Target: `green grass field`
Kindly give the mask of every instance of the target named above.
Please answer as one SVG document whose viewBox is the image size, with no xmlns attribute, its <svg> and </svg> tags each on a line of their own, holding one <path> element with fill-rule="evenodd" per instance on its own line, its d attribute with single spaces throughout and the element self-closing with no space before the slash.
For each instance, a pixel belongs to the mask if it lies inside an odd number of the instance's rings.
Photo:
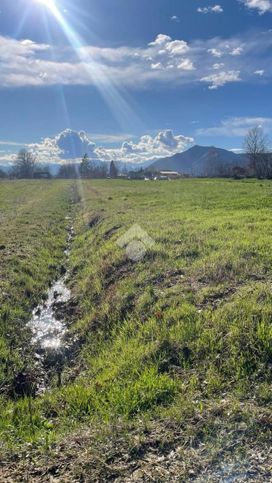
<svg viewBox="0 0 272 483">
<path fill-rule="evenodd" d="M 1 321 L 0 344 L 1 414 L 0 432 L 3 446 L 2 478 L 14 471 L 14 482 L 19 474 L 29 474 L 33 479 L 19 481 L 47 481 L 56 466 L 62 481 L 123 481 L 135 471 L 143 471 L 135 481 L 187 481 L 201 476 L 204 467 L 207 474 L 223 460 L 238 458 L 240 466 L 252 456 L 264 455 L 255 465 L 256 481 L 269 481 L 269 445 L 272 423 L 271 405 L 272 323 L 272 183 L 268 181 L 196 180 L 189 179 L 169 182 L 98 181 L 70 182 L 60 181 L 0 182 L 0 313 Z M 24 328 L 33 308 L 43 296 L 51 280 L 56 278 L 62 264 L 67 235 L 67 216 L 72 216 L 75 232 L 70 259 L 69 284 L 72 290 L 74 309 L 69 325 L 68 340 L 74 341 L 71 360 L 67 361 L 62 388 L 53 387 L 40 397 L 12 400 L 5 390 L 16 373 L 31 362 L 30 334 Z M 139 261 L 131 260 L 117 242 L 136 223 L 154 242 Z M 151 462 L 148 470 L 143 468 L 149 458 Z M 144 479 L 145 470 L 151 479 Z"/>
</svg>

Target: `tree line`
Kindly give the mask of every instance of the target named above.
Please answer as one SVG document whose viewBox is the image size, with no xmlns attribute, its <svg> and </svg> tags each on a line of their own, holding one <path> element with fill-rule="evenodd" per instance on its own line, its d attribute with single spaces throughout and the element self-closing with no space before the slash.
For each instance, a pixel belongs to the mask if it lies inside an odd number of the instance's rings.
<svg viewBox="0 0 272 483">
<path fill-rule="evenodd" d="M 69 179 L 70 178 L 93 179 L 104 179 L 108 177 L 113 178 L 117 178 L 119 173 L 116 164 L 112 160 L 109 167 L 106 163 L 104 164 L 98 164 L 90 160 L 87 154 L 85 154 L 80 164 L 67 164 L 61 165 L 58 172 L 57 177 Z"/>
<path fill-rule="evenodd" d="M 116 165 L 113 160 L 109 166 L 106 164 L 98 164 L 90 160 L 87 154 L 85 154 L 80 164 L 74 163 L 68 163 L 60 165 L 58 172 L 56 175 L 57 178 L 73 179 L 74 178 L 84 178 L 101 179 L 109 177 L 112 178 L 117 178 L 119 173 Z M 0 178 L 8 177 L 18 179 L 50 178 L 52 177 L 49 166 L 41 166 L 38 162 L 37 157 L 32 153 L 22 148 L 19 152 L 14 162 L 13 166 L 8 174 L 1 170 L 0 171 Z"/>
<path fill-rule="evenodd" d="M 260 179 L 272 179 L 272 152 L 269 139 L 266 137 L 261 127 L 256 127 L 249 130 L 244 140 L 244 151 L 249 163 L 245 166 L 228 166 L 221 160 L 216 151 L 212 152 L 204 167 L 203 176 L 210 177 L 256 177 Z M 68 163 L 60 165 L 56 178 L 80 178 L 84 179 L 113 178 L 117 178 L 119 174 L 115 161 L 111 161 L 110 166 L 106 163 L 96 163 L 90 160 L 86 153 L 80 163 Z M 51 178 L 50 167 L 42 167 L 38 162 L 37 158 L 34 154 L 24 149 L 18 153 L 13 166 L 8 175 L 0 168 L 0 178 L 8 176 L 12 178 L 24 179 L 43 178 Z"/>
</svg>

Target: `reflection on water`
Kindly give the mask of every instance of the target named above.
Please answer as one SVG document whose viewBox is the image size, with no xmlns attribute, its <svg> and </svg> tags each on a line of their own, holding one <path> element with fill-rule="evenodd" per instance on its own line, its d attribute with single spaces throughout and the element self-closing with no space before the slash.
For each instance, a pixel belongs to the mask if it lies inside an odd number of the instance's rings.
<svg viewBox="0 0 272 483">
<path fill-rule="evenodd" d="M 56 320 L 56 310 L 60 305 L 69 301 L 71 295 L 70 291 L 66 286 L 66 275 L 56 282 L 48 292 L 47 296 L 47 300 L 33 311 L 32 318 L 29 324 L 33 334 L 32 343 L 39 346 L 43 349 L 47 349 L 56 350 L 60 348 L 62 342 L 62 338 L 66 331 L 66 326 L 63 321 Z"/>
<path fill-rule="evenodd" d="M 62 339 L 66 331 L 66 326 L 64 322 L 65 315 L 59 310 L 71 299 L 71 292 L 66 285 L 68 277 L 68 271 L 66 274 L 56 281 L 48 291 L 46 301 L 35 308 L 32 314 L 32 318 L 29 325 L 33 335 L 32 339 L 32 343 L 44 351 L 60 351 L 62 344 Z M 67 247 L 64 253 L 68 262 L 71 246 L 74 233 L 72 225 L 68 229 Z M 71 218 L 67 216 L 65 220 L 70 220 Z M 60 312 L 58 317 L 58 311 Z"/>
</svg>

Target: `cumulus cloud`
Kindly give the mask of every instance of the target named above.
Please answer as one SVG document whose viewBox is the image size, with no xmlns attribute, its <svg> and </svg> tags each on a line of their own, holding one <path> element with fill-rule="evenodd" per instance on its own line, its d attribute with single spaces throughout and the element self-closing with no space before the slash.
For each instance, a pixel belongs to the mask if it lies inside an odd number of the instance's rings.
<svg viewBox="0 0 272 483">
<path fill-rule="evenodd" d="M 182 70 L 185 71 L 190 71 L 195 70 L 195 67 L 193 63 L 190 59 L 182 59 L 180 63 L 177 66 L 177 68 Z"/>
<path fill-rule="evenodd" d="M 199 7 L 197 10 L 198 12 L 203 14 L 214 13 L 223 13 L 224 10 L 223 9 L 221 5 L 213 5 L 215 6 Z"/>
<path fill-rule="evenodd" d="M 55 139 L 56 145 L 61 151 L 61 157 L 64 159 L 68 159 L 81 157 L 85 154 L 92 157 L 95 151 L 96 144 L 90 141 L 84 131 L 78 132 L 68 129 L 57 135 Z"/>
<path fill-rule="evenodd" d="M 99 146 L 92 142 L 84 131 L 79 132 L 67 129 L 53 138 L 46 138 L 41 143 L 29 145 L 29 149 L 36 154 L 41 162 L 46 163 L 81 159 L 84 154 L 88 154 L 90 159 L 96 161 L 108 161 L 113 160 L 118 161 L 122 161 L 135 164 L 150 161 L 164 157 L 170 156 L 178 152 L 182 152 L 193 142 L 192 138 L 181 135 L 174 135 L 173 130 L 163 130 L 153 137 L 149 135 L 141 136 L 138 142 L 134 142 L 130 139 L 126 141 L 118 148 Z"/>
<path fill-rule="evenodd" d="M 159 54 L 160 57 L 168 53 L 172 56 L 177 56 L 185 54 L 189 51 L 189 47 L 187 42 L 183 40 L 174 40 L 169 36 L 163 34 L 159 34 L 154 41 L 148 44 L 152 49 L 150 52 L 150 56 Z M 157 52 L 153 47 L 157 48 L 159 46 L 160 50 Z"/>
<path fill-rule="evenodd" d="M 240 0 L 244 5 L 250 9 L 254 9 L 258 10 L 259 14 L 261 14 L 261 15 L 267 12 L 272 12 L 272 0 Z"/>
<path fill-rule="evenodd" d="M 251 78 L 257 82 L 257 78 L 254 72 L 259 69 L 260 61 L 266 65 L 266 77 L 267 81 L 272 75 L 272 65 L 269 50 L 272 46 L 272 33 L 268 31 L 261 34 L 246 34 L 226 39 L 216 38 L 187 42 L 183 39 L 174 39 L 167 35 L 161 33 L 151 42 L 139 48 L 135 47 L 123 46 L 112 48 L 93 46 L 85 46 L 79 49 L 65 48 L 43 44 L 39 44 L 27 39 L 22 41 L 0 36 L 0 88 L 29 86 L 40 87 L 56 85 L 95 85 L 106 94 L 115 99 L 118 107 L 118 92 L 124 88 L 139 89 L 153 87 L 155 83 L 160 83 L 166 86 L 198 83 L 202 79 L 210 79 L 210 88 L 223 86 L 228 82 L 236 82 L 242 79 L 246 81 Z M 214 65 L 215 59 L 221 59 L 217 64 L 219 79 L 211 78 L 211 70 L 215 69 Z M 239 76 L 234 74 L 240 72 Z"/>
<path fill-rule="evenodd" d="M 170 36 L 163 34 L 158 34 L 155 40 L 149 43 L 150 46 L 163 45 L 167 44 L 167 43 L 172 41 L 172 38 Z"/>
<path fill-rule="evenodd" d="M 192 70 L 192 61 L 190 57 L 190 48 L 187 42 L 183 40 L 174 40 L 165 34 L 160 34 L 144 48 L 123 47 L 115 48 L 103 48 L 91 46 L 87 46 L 74 50 L 68 48 L 64 49 L 42 44 L 37 44 L 29 40 L 20 41 L 0 36 L 0 61 L 1 65 L 0 82 L 0 87 L 47 86 L 58 84 L 67 85 L 94 85 L 109 89 L 111 85 L 118 86 L 140 87 L 157 80 L 165 81 L 181 79 L 180 72 L 184 68 L 184 77 L 188 70 Z M 161 67 L 160 75 L 155 71 Z"/>
<path fill-rule="evenodd" d="M 197 135 L 217 136 L 234 137 L 243 137 L 247 134 L 248 130 L 257 126 L 262 127 L 265 133 L 272 133 L 272 118 L 266 117 L 232 117 L 222 121 L 219 125 L 212 127 L 205 128 L 201 128 L 197 130 Z"/>
<path fill-rule="evenodd" d="M 209 89 L 212 90 L 216 89 L 219 87 L 221 87 L 230 82 L 234 82 L 241 81 L 240 75 L 240 71 L 221 71 L 220 73 L 212 74 L 208 76 L 201 78 L 201 81 L 209 83 Z"/>
<path fill-rule="evenodd" d="M 238 56 L 242 54 L 245 48 L 241 45 L 234 45 L 231 43 L 226 42 L 225 44 L 222 44 L 222 48 L 215 48 L 215 47 L 208 49 L 208 53 L 212 55 L 214 57 L 220 58 L 227 55 L 232 56 Z"/>
</svg>

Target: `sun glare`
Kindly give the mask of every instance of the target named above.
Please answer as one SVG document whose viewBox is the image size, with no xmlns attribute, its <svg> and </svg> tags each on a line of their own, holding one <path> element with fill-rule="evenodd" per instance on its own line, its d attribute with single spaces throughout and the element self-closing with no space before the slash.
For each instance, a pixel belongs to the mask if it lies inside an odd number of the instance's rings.
<svg viewBox="0 0 272 483">
<path fill-rule="evenodd" d="M 43 5 L 52 10 L 56 7 L 55 2 L 55 0 L 35 0 L 39 3 Z"/>
<path fill-rule="evenodd" d="M 96 61 L 91 56 L 85 48 L 85 42 L 64 16 L 57 4 L 57 0 L 34 0 L 46 8 L 47 8 L 57 21 L 63 32 L 67 38 L 71 46 L 74 50 L 81 64 L 81 68 L 84 69 L 98 89 L 103 97 L 111 108 L 118 121 L 123 127 L 127 125 L 128 121 L 133 123 L 133 125 L 141 123 L 140 121 L 127 101 L 117 85 L 107 76 L 105 75 L 104 71 Z"/>
</svg>

